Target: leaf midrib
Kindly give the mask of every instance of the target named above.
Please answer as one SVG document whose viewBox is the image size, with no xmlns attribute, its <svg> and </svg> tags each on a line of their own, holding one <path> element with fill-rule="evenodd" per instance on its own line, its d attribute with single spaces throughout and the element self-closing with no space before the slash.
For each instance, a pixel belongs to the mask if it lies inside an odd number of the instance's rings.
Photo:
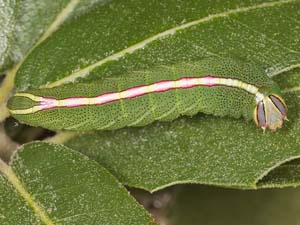
<svg viewBox="0 0 300 225">
<path fill-rule="evenodd" d="M 10 166 L 9 166 L 0 159 L 0 172 L 6 177 L 10 184 L 12 184 L 18 193 L 33 210 L 35 214 L 44 224 L 49 225 L 54 225 L 55 223 L 51 220 L 49 216 L 46 212 L 38 203 L 26 189 L 26 188 L 22 183 L 21 181 L 14 172 Z"/>
</svg>

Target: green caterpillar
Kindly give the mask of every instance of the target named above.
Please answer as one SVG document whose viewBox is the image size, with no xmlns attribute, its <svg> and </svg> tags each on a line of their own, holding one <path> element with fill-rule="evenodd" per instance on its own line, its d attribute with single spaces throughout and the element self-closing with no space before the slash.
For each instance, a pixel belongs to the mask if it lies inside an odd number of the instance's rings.
<svg viewBox="0 0 300 225">
<path fill-rule="evenodd" d="M 208 58 L 192 64 L 181 64 L 157 68 L 143 72 L 135 72 L 126 76 L 106 79 L 91 83 L 80 83 L 70 84 L 48 89 L 38 89 L 17 93 L 11 97 L 8 103 L 8 107 L 12 115 L 21 122 L 35 126 L 41 126 L 53 130 L 75 130 L 79 131 L 90 130 L 108 130 L 121 128 L 127 126 L 143 126 L 155 121 L 171 121 L 182 115 L 192 116 L 200 112 L 221 116 L 231 116 L 235 118 L 243 117 L 247 119 L 253 118 L 257 125 L 264 129 L 268 128 L 274 131 L 282 126 L 283 120 L 287 118 L 287 108 L 282 98 L 278 86 L 265 74 L 264 70 L 253 65 L 244 63 L 238 60 L 219 58 Z"/>
</svg>

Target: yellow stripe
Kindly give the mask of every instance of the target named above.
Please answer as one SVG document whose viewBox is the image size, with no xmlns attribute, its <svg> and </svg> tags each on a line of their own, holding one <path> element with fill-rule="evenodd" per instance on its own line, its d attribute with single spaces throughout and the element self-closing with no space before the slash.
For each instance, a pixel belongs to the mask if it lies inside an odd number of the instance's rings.
<svg viewBox="0 0 300 225">
<path fill-rule="evenodd" d="M 36 102 L 38 102 L 42 100 L 42 97 L 33 95 L 28 93 L 17 93 L 13 96 L 24 97 L 26 97 Z"/>
<path fill-rule="evenodd" d="M 34 113 L 41 110 L 40 106 L 38 104 L 37 106 L 33 106 L 33 107 L 27 109 L 23 109 L 11 110 L 9 108 L 10 113 L 13 114 L 29 114 Z"/>
</svg>

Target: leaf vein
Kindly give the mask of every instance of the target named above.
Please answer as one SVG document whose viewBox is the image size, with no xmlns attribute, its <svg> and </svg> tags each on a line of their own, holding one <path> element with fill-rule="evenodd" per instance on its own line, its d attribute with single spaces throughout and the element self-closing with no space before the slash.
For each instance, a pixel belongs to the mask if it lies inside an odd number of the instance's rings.
<svg viewBox="0 0 300 225">
<path fill-rule="evenodd" d="M 26 189 L 19 178 L 17 176 L 14 172 L 11 167 L 6 164 L 1 160 L 0 161 L 0 171 L 6 176 L 7 180 L 11 183 L 21 196 L 33 210 L 38 218 L 44 223 L 47 225 L 55 225 L 54 221 L 51 220 L 49 216 L 46 212 L 38 203 Z"/>
<path fill-rule="evenodd" d="M 262 32 L 256 30 L 252 27 L 249 26 L 249 25 L 238 20 L 233 18 L 231 18 L 233 21 L 237 23 L 251 31 L 257 34 L 259 34 L 264 37 L 267 41 L 268 40 L 274 44 L 280 47 L 285 49 L 290 52 L 294 53 L 299 54 L 299 51 L 294 51 L 296 50 L 291 49 L 288 47 L 281 44 L 277 41 L 269 37 L 265 34 Z"/>
</svg>

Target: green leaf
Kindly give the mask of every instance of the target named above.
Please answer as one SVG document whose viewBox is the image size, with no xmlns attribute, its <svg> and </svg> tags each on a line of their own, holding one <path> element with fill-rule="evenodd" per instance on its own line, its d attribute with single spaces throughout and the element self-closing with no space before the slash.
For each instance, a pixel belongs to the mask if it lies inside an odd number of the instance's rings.
<svg viewBox="0 0 300 225">
<path fill-rule="evenodd" d="M 287 99 L 287 103 L 290 107 L 290 122 L 285 124 L 284 128 L 275 133 L 268 132 L 264 133 L 251 122 L 247 123 L 243 120 L 236 120 L 229 118 L 217 118 L 210 116 L 199 115 L 192 118 L 184 118 L 168 123 L 156 123 L 148 127 L 125 129 L 112 132 L 102 132 L 80 135 L 65 144 L 70 147 L 78 150 L 99 162 L 115 175 L 121 182 L 133 187 L 137 187 L 152 191 L 178 183 L 194 183 L 211 184 L 230 187 L 257 188 L 256 184 L 261 179 L 272 169 L 289 160 L 299 157 L 300 153 L 299 145 L 300 141 L 296 135 L 300 132 L 300 104 L 295 101 L 297 94 L 290 94 Z M 286 183 L 294 177 L 286 177 Z M 281 182 L 273 185 L 281 187 Z M 299 186 L 299 178 L 296 182 Z"/>
<path fill-rule="evenodd" d="M 41 142 L 37 142 L 25 145 L 14 155 L 10 167 L 2 162 L 0 165 L 0 170 L 4 175 L 0 177 L 0 224 L 20 224 L 103 224 L 107 225 L 126 224 L 154 224 L 152 220 L 145 210 L 141 208 L 114 177 L 110 173 L 95 162 L 80 154 L 60 145 L 49 144 Z"/>
<path fill-rule="evenodd" d="M 4 71 L 3 70 L 2 67 L 6 67 L 10 62 L 9 61 L 9 54 L 11 50 L 11 47 L 9 43 L 11 42 L 13 32 L 14 24 L 14 14 L 13 10 L 10 10 L 14 7 L 14 3 L 12 0 L 8 0 L 6 1 L 0 1 L 1 6 L 0 11 L 0 62 L 0 72 Z"/>
<path fill-rule="evenodd" d="M 300 163 L 299 159 L 297 159 L 279 166 L 273 170 L 268 174 L 260 181 L 257 183 L 258 187 L 263 188 L 271 188 L 281 186 L 279 187 L 299 186 L 300 178 Z"/>
<path fill-rule="evenodd" d="M 257 184 L 268 173 L 285 162 L 299 157 L 300 107 L 298 99 L 299 91 L 299 71 L 294 68 L 300 67 L 300 25 L 300 2 L 296 0 L 260 1 L 222 1 L 214 4 L 209 1 L 143 1 L 131 0 L 129 1 L 116 1 L 96 7 L 91 11 L 65 24 L 32 52 L 25 61 L 18 72 L 16 82 L 17 89 L 22 90 L 43 85 L 49 88 L 80 77 L 86 80 L 92 80 L 100 77 L 121 74 L 134 70 L 141 70 L 163 64 L 169 64 L 185 61 L 193 62 L 209 55 L 229 55 L 255 63 L 265 68 L 270 77 L 281 74 L 278 81 L 282 88 L 287 90 L 285 98 L 289 109 L 289 122 L 285 123 L 283 128 L 275 133 L 264 133 L 251 123 L 240 120 L 199 115 L 192 118 L 182 118 L 171 123 L 157 123 L 144 128 L 126 129 L 113 132 L 102 132 L 82 135 L 71 140 L 66 144 L 95 159 L 112 172 L 122 183 L 152 191 L 177 183 L 203 183 L 231 187 L 254 188 L 266 186 Z M 300 184 L 296 177 L 286 176 L 278 182 L 270 175 L 272 186 L 280 187 Z"/>
<path fill-rule="evenodd" d="M 36 43 L 43 35 L 46 30 L 48 32 L 56 29 L 66 18 L 71 18 L 80 15 L 89 10 L 96 4 L 104 2 L 104 0 L 83 1 L 73 0 L 62 0 L 58 1 L 44 0 L 36 1 L 28 0 L 24 1 L 6 0 L 0 0 L 1 7 L 0 10 L 0 34 L 0 72 L 2 72 L 14 63 L 22 59 L 25 55 Z"/>
<path fill-rule="evenodd" d="M 300 83 L 299 72 L 288 72 L 283 76 L 277 78 L 277 82 L 291 88 L 286 90 L 286 101 L 289 108 L 289 115 L 290 121 L 284 124 L 284 127 L 275 133 L 269 132 L 264 133 L 251 122 L 229 118 L 218 118 L 210 116 L 198 115 L 192 118 L 184 118 L 168 123 L 158 123 L 142 128 L 135 128 L 106 132 L 101 132 L 79 135 L 64 144 L 80 151 L 99 162 L 112 172 L 121 182 L 131 186 L 153 191 L 178 183 L 191 183 L 212 184 L 220 186 L 246 188 L 273 187 L 295 186 L 300 184 L 300 178 L 297 174 L 297 161 L 287 165 L 283 163 L 300 157 L 300 141 L 299 137 L 300 129 L 300 105 L 298 99 L 298 92 L 288 92 L 299 87 L 294 85 Z M 270 175 L 266 176 L 271 171 Z"/>
<path fill-rule="evenodd" d="M 39 37 L 46 29 L 69 1 L 53 1 L 45 0 L 37 2 L 35 1 L 23 1 L 3 0 L 4 4 L 0 12 L 0 31 L 2 35 L 1 37 L 0 56 L 0 71 L 7 69 L 7 67 L 12 65 L 12 63 L 20 60 L 28 50 L 32 47 Z M 43 14 L 43 17 L 39 16 Z"/>
<path fill-rule="evenodd" d="M 193 225 L 197 224 L 214 225 L 270 225 L 297 224 L 299 220 L 299 210 L 300 206 L 299 199 L 300 191 L 299 189 L 289 188 L 282 190 L 266 190 L 252 191 L 230 190 L 217 188 L 186 185 L 179 190 L 176 199 L 169 212 L 168 224 L 173 225 Z"/>
<path fill-rule="evenodd" d="M 131 0 L 127 1 L 115 1 L 97 7 L 92 11 L 64 25 L 30 54 L 18 72 L 15 85 L 20 90 L 38 87 L 42 85 L 49 87 L 61 84 L 66 81 L 72 81 L 79 77 L 90 79 L 119 74 L 134 70 L 142 70 L 156 65 L 198 60 L 209 55 L 229 55 L 243 58 L 247 61 L 252 61 L 265 67 L 273 75 L 293 67 L 299 66 L 300 53 L 299 36 L 300 27 L 297 22 L 300 16 L 300 2 L 296 0 L 263 1 L 246 1 L 242 0 L 213 3 L 209 1 L 188 1 L 168 0 L 163 2 L 154 0 L 149 1 Z"/>
<path fill-rule="evenodd" d="M 142 128 L 134 128 L 108 132 L 101 132 L 79 135 L 64 144 L 80 151 L 99 162 L 115 175 L 121 182 L 131 186 L 153 191 L 178 183 L 192 183 L 211 184 L 220 186 L 242 188 L 255 188 L 278 187 L 296 186 L 300 185 L 299 168 L 299 160 L 284 163 L 300 157 L 300 141 L 299 137 L 300 129 L 300 105 L 298 99 L 298 92 L 300 80 L 299 70 L 284 73 L 285 76 L 277 77 L 276 81 L 283 87 L 288 87 L 285 91 L 286 102 L 289 107 L 289 122 L 285 123 L 283 128 L 274 133 L 268 132 L 264 133 L 251 122 L 229 118 L 218 118 L 199 114 L 192 118 L 184 118 L 168 123 L 158 123 Z"/>
</svg>

